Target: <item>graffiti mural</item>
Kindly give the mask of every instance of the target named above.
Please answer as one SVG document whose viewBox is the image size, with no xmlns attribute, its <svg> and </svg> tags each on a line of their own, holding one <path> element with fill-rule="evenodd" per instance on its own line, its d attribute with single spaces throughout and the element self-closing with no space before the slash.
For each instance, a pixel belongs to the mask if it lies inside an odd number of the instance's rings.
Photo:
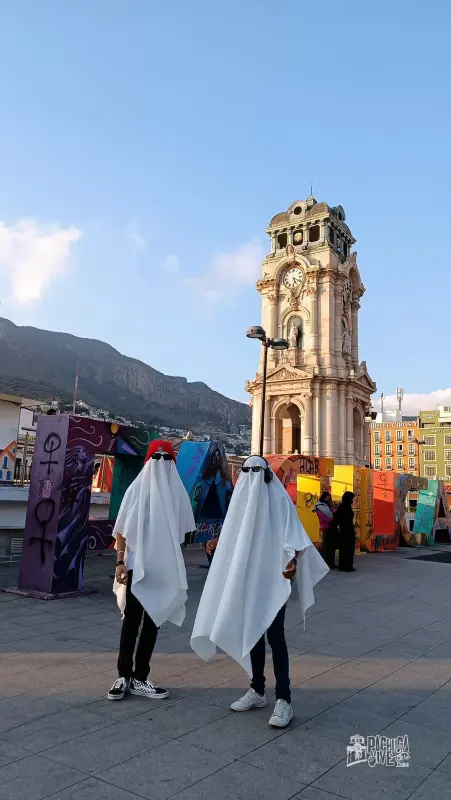
<svg viewBox="0 0 451 800">
<path fill-rule="evenodd" d="M 373 470 L 366 468 L 361 468 L 361 508 L 360 531 L 360 542 L 361 550 L 367 552 L 375 552 L 374 529 L 374 485 Z"/>
<path fill-rule="evenodd" d="M 126 427 L 87 418 L 64 415 L 40 416 L 38 422 L 24 537 L 24 545 L 17 591 L 37 596 L 62 596 L 83 590 L 83 572 L 84 558 L 89 539 L 92 549 L 96 529 L 103 534 L 97 540 L 100 546 L 107 544 L 108 525 L 96 523 L 92 535 L 89 519 L 90 504 L 95 456 L 105 454 L 115 457 L 115 471 L 121 460 L 132 457 L 139 472 L 149 443 L 155 435 L 150 431 Z M 121 485 L 119 494 L 126 489 Z"/>
<path fill-rule="evenodd" d="M 225 517 L 232 493 L 232 485 L 228 463 L 223 445 L 215 442 L 203 442 L 183 441 L 177 457 L 177 468 L 183 483 L 190 498 L 197 527 L 191 541 L 205 543 L 220 532 Z"/>
<path fill-rule="evenodd" d="M 334 463 L 333 459 L 322 458 L 314 456 L 307 456 L 300 454 L 294 454 L 292 455 L 271 455 L 267 456 L 267 460 L 272 469 L 287 490 L 294 504 L 298 503 L 297 492 L 297 475 L 303 475 L 310 476 L 316 478 L 330 479 L 334 473 Z"/>
</svg>

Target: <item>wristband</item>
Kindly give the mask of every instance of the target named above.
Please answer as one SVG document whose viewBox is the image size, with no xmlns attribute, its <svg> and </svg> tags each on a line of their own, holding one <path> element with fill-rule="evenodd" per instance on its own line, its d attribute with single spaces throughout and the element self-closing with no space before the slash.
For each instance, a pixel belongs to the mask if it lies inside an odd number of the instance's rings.
<svg viewBox="0 0 451 800">
<path fill-rule="evenodd" d="M 123 560 L 119 560 L 121 561 L 116 562 L 116 567 L 120 566 L 125 565 L 125 562 Z"/>
</svg>

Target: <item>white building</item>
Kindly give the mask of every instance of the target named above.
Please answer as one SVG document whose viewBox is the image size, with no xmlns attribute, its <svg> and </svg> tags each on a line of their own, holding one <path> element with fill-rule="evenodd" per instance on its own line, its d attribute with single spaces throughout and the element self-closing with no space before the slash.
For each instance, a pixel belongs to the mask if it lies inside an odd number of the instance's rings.
<svg viewBox="0 0 451 800">
<path fill-rule="evenodd" d="M 363 459 L 365 418 L 369 411 L 371 395 L 377 388 L 367 372 L 366 363 L 359 360 L 358 319 L 361 298 L 365 291 L 359 272 L 356 253 L 351 251 L 355 240 L 345 221 L 345 213 L 341 205 L 333 208 L 311 196 L 305 201 L 298 201 L 272 219 L 267 230 L 271 244 L 270 252 L 263 262 L 261 279 L 256 283 L 262 301 L 261 324 L 270 338 L 283 337 L 289 341 L 289 350 L 280 353 L 269 349 L 264 449 L 265 454 L 298 452 L 330 457 L 343 464 L 361 463 Z M 261 410 L 263 347 L 258 374 L 246 387 L 251 395 L 252 417 L 252 453 L 258 452 Z"/>
</svg>

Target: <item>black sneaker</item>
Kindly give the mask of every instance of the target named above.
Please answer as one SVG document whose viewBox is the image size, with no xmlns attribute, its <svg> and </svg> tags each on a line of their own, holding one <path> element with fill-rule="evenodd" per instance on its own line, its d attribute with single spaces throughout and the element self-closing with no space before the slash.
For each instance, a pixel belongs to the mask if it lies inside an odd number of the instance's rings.
<svg viewBox="0 0 451 800">
<path fill-rule="evenodd" d="M 122 700 L 130 688 L 130 679 L 122 677 L 119 677 L 113 684 L 111 688 L 108 693 L 108 699 L 113 701 L 118 700 Z"/>
<path fill-rule="evenodd" d="M 132 678 L 129 691 L 133 695 L 146 697 L 150 699 L 164 699 L 168 697 L 169 693 L 168 691 L 162 688 L 155 686 L 150 680 L 142 681 Z"/>
</svg>

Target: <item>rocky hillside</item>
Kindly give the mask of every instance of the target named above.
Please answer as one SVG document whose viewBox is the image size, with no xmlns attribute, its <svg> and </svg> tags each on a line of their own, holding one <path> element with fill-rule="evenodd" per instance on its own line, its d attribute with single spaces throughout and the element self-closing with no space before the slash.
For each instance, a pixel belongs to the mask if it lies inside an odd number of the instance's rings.
<svg viewBox="0 0 451 800">
<path fill-rule="evenodd" d="M 214 391 L 202 382 L 189 383 L 185 378 L 164 375 L 141 361 L 124 356 L 107 344 L 101 341 L 76 337 L 65 333 L 56 333 L 30 327 L 20 327 L 0 317 L 0 392 L 46 400 L 57 395 L 67 402 L 72 398 L 77 361 L 80 365 L 79 398 L 92 406 L 107 409 L 113 414 L 156 424 L 184 428 L 186 421 L 191 429 L 208 424 L 224 430 L 228 423 L 250 424 L 250 410 L 246 405 L 229 399 Z"/>
</svg>

